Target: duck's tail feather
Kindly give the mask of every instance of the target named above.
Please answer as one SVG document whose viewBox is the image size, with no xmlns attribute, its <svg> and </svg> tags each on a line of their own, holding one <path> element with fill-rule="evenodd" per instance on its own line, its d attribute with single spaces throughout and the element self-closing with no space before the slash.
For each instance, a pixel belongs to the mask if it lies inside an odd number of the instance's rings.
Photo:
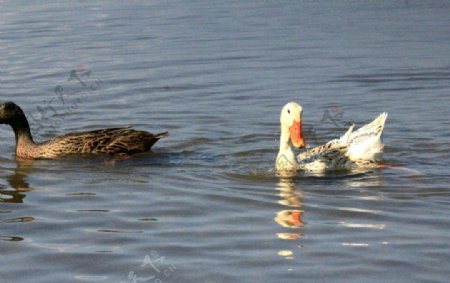
<svg viewBox="0 0 450 283">
<path fill-rule="evenodd" d="M 373 121 L 366 125 L 353 132 L 351 139 L 356 139 L 361 136 L 370 135 L 381 136 L 382 133 L 384 129 L 385 122 L 388 116 L 388 112 L 383 112 L 376 118 Z"/>
<path fill-rule="evenodd" d="M 157 139 L 163 138 L 169 136 L 169 132 L 167 131 L 163 132 L 162 132 L 155 135 L 154 137 Z"/>
<path fill-rule="evenodd" d="M 385 122 L 388 114 L 385 111 L 370 123 L 353 132 L 350 137 L 349 146 L 349 157 L 353 160 L 370 160 L 374 159 L 377 160 L 380 158 L 384 146 L 381 140 L 381 136 L 384 129 Z"/>
</svg>

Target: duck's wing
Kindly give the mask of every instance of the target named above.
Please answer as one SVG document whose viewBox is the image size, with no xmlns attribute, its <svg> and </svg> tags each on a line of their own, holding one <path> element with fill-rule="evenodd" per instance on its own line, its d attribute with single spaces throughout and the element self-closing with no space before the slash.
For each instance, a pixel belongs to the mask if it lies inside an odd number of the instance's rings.
<svg viewBox="0 0 450 283">
<path fill-rule="evenodd" d="M 306 152 L 306 154 L 302 154 L 298 162 L 300 169 L 306 171 L 325 171 L 336 170 L 349 169 L 353 167 L 353 163 L 347 156 L 348 146 L 335 147 L 333 146 L 329 148 L 327 144 L 326 147 L 317 152 Z"/>
<path fill-rule="evenodd" d="M 352 125 L 342 137 L 330 141 L 324 145 L 317 147 L 302 153 L 297 156 L 298 161 L 300 169 L 311 171 L 323 171 L 332 170 L 347 169 L 351 167 L 352 163 L 347 154 L 348 150 L 349 139 L 352 132 L 354 126 Z"/>
<path fill-rule="evenodd" d="M 148 132 L 135 130 L 129 127 L 122 127 L 118 128 L 110 128 L 78 133 L 72 133 L 60 136 L 41 145 L 50 152 L 52 156 L 59 156 L 75 154 L 97 154 L 102 153 L 110 155 L 128 155 L 148 151 L 159 139 L 168 135 L 167 132 L 160 133 L 155 135 Z"/>
<path fill-rule="evenodd" d="M 352 133 L 354 126 L 355 125 L 351 125 L 344 135 L 339 138 L 335 139 L 332 140 L 321 146 L 316 147 L 299 154 L 297 158 L 299 162 L 308 158 L 322 154 L 331 150 L 338 150 L 345 153 L 348 148 L 350 137 Z"/>
<path fill-rule="evenodd" d="M 154 144 L 161 138 L 168 136 L 168 132 L 164 132 L 156 134 L 157 135 L 147 132 L 128 129 L 128 131 L 118 134 L 106 135 L 106 137 L 98 140 L 105 142 L 104 148 L 97 148 L 98 151 L 104 153 L 111 155 L 127 155 L 149 151 Z"/>
<path fill-rule="evenodd" d="M 300 169 L 311 171 L 322 171 L 331 170 L 350 169 L 360 167 L 371 168 L 376 166 L 376 162 L 382 152 L 384 146 L 381 140 L 381 137 L 388 114 L 382 113 L 370 123 L 353 132 L 354 125 L 352 125 L 342 137 L 332 140 L 324 145 L 312 149 L 302 153 L 297 156 Z"/>
</svg>

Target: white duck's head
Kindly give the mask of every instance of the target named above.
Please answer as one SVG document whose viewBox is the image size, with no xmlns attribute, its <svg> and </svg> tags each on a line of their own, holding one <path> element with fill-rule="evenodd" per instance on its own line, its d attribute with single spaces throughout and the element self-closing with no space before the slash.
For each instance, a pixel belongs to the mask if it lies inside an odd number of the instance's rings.
<svg viewBox="0 0 450 283">
<path fill-rule="evenodd" d="M 285 133 L 289 133 L 289 139 L 292 145 L 298 148 L 305 147 L 305 143 L 302 132 L 302 107 L 298 103 L 294 102 L 290 102 L 284 106 L 281 112 L 280 117 L 281 131 Z"/>
<path fill-rule="evenodd" d="M 305 142 L 302 133 L 302 107 L 298 103 L 290 102 L 283 107 L 280 116 L 281 131 L 280 142 L 280 146 L 276 162 L 276 169 L 278 174 L 289 176 L 296 172 L 298 168 L 298 165 L 296 157 L 291 147 L 291 144 L 298 148 L 305 147 Z"/>
</svg>

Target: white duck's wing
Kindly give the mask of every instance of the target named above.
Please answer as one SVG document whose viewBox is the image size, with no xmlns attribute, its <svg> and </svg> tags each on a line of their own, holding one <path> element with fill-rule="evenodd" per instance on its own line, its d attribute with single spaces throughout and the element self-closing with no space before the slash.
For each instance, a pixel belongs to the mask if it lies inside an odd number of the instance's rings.
<svg viewBox="0 0 450 283">
<path fill-rule="evenodd" d="M 338 170 L 349 169 L 353 168 L 353 162 L 348 157 L 346 153 L 348 149 L 346 146 L 338 148 L 330 148 L 313 155 L 309 155 L 306 159 L 299 160 L 298 165 L 299 169 L 304 171 L 321 172 L 334 170 Z"/>
<path fill-rule="evenodd" d="M 351 125 L 345 134 L 339 138 L 338 139 L 334 139 L 321 146 L 316 147 L 299 154 L 297 157 L 298 161 L 301 161 L 326 152 L 331 150 L 338 149 L 341 151 L 345 149 L 343 147 L 348 148 L 350 137 L 352 133 L 354 125 Z"/>
<path fill-rule="evenodd" d="M 302 153 L 297 156 L 300 170 L 313 171 L 324 171 L 331 170 L 348 169 L 353 167 L 353 162 L 349 159 L 347 154 L 348 150 L 349 139 L 351 135 L 354 126 L 352 125 L 343 136 L 338 139 L 334 139 L 324 145 L 317 147 Z"/>
<path fill-rule="evenodd" d="M 384 146 L 381 140 L 381 137 L 388 114 L 386 113 L 382 113 L 374 120 L 370 123 L 351 133 L 349 137 L 349 143 L 348 154 L 349 158 L 355 161 L 358 160 L 377 160 L 381 154 Z"/>
<path fill-rule="evenodd" d="M 332 140 L 324 145 L 312 149 L 302 153 L 297 156 L 300 170 L 308 171 L 322 171 L 361 168 L 371 168 L 376 167 L 376 161 L 382 153 L 383 145 L 381 138 L 387 116 L 387 113 L 382 113 L 375 120 L 353 132 L 354 125 L 352 125 L 342 137 Z"/>
</svg>

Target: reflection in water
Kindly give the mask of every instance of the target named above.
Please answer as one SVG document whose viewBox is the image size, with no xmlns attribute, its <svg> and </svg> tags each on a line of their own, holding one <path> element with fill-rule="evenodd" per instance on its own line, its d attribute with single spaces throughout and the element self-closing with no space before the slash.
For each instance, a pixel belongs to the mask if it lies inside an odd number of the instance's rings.
<svg viewBox="0 0 450 283">
<path fill-rule="evenodd" d="M 14 173 L 6 177 L 6 178 L 12 188 L 0 188 L 0 202 L 23 203 L 23 199 L 24 199 L 26 195 L 25 193 L 31 190 L 28 183 L 25 179 L 28 174 L 32 168 L 33 160 L 16 160 L 16 170 L 15 168 Z"/>
<path fill-rule="evenodd" d="M 280 250 L 278 253 L 278 255 L 284 257 L 286 259 L 294 259 L 293 254 L 293 252 L 289 250 Z"/>
<path fill-rule="evenodd" d="M 357 223 L 354 223 L 340 222 L 339 224 L 345 227 L 350 228 L 361 228 L 378 229 L 384 229 L 386 225 L 378 223 L 376 224 Z"/>
<path fill-rule="evenodd" d="M 383 195 L 376 189 L 384 187 L 384 176 L 381 170 L 376 170 L 371 172 L 367 172 L 360 176 L 354 176 L 345 180 L 345 184 L 350 188 L 358 188 L 358 194 L 352 198 L 358 201 L 352 202 L 352 206 L 339 207 L 338 210 L 343 212 L 347 215 L 350 215 L 348 221 L 339 221 L 337 224 L 342 227 L 352 230 L 345 242 L 341 242 L 341 245 L 347 247 L 368 247 L 372 244 L 365 239 L 358 238 L 356 231 L 364 231 L 368 229 L 381 230 L 385 229 L 385 223 L 366 223 L 367 219 L 373 220 L 379 218 L 377 217 L 382 211 L 382 210 L 365 207 L 361 207 L 361 205 L 367 205 L 369 201 L 373 207 L 375 201 L 376 202 L 384 200 Z M 386 244 L 388 243 L 382 240 L 381 244 Z M 356 207 L 359 203 L 360 207 Z M 358 202 L 362 200 L 364 202 Z"/>
<path fill-rule="evenodd" d="M 352 172 L 356 175 L 348 175 L 352 177 L 345 179 L 347 187 L 360 188 L 369 188 L 367 187 L 374 188 L 382 188 L 384 184 L 384 179 L 381 170 L 377 170 L 369 171 L 360 170 L 358 171 Z"/>
<path fill-rule="evenodd" d="M 29 160 L 19 161 L 19 159 L 16 163 L 16 167 L 13 174 L 6 176 L 6 179 L 11 187 L 4 186 L 0 186 L 0 202 L 7 203 L 23 203 L 23 201 L 26 196 L 26 192 L 31 191 L 28 183 L 25 179 L 32 167 L 33 161 Z M 9 225 L 10 223 L 25 222 L 31 222 L 35 220 L 33 217 L 17 217 L 15 218 L 4 219 L 0 220 L 0 224 L 4 224 Z M 14 242 L 23 241 L 24 238 L 17 236 L 4 235 L 0 235 L 0 240 L 5 241 L 9 241 Z M 5 212 L 10 212 L 8 211 L 0 211 L 0 213 Z"/>
<path fill-rule="evenodd" d="M 304 226 L 304 223 L 301 217 L 305 211 L 296 208 L 302 207 L 301 192 L 296 191 L 295 186 L 295 179 L 289 178 L 280 178 L 276 189 L 280 198 L 278 203 L 290 209 L 284 209 L 279 211 L 274 219 L 275 223 L 276 222 L 284 228 L 298 229 Z M 277 233 L 277 238 L 285 240 L 297 240 L 303 237 L 303 234 L 299 233 L 287 232 Z M 292 250 L 282 250 L 277 252 L 279 253 L 277 254 L 287 259 L 292 259 L 294 254 Z"/>
<path fill-rule="evenodd" d="M 274 219 L 277 223 L 286 228 L 299 228 L 303 226 L 303 223 L 301 219 L 303 212 L 302 210 L 283 210 L 278 212 L 276 217 Z"/>
<path fill-rule="evenodd" d="M 0 220 L 0 223 L 8 223 L 25 222 L 30 222 L 35 220 L 35 218 L 33 217 L 17 217 L 19 218 L 15 218 Z"/>
<path fill-rule="evenodd" d="M 0 236 L 0 240 L 7 241 L 17 242 L 25 240 L 24 239 L 24 238 L 16 236 Z"/>
<path fill-rule="evenodd" d="M 301 228 L 304 224 L 301 217 L 304 212 L 303 210 L 295 209 L 291 208 L 298 208 L 302 206 L 301 193 L 295 190 L 295 183 L 293 179 L 280 178 L 276 189 L 280 198 L 281 199 L 277 202 L 282 205 L 288 207 L 291 209 L 283 210 L 279 211 L 274 219 L 278 223 L 282 226 L 288 228 Z"/>
<path fill-rule="evenodd" d="M 277 202 L 280 204 L 285 206 L 294 207 L 299 207 L 302 205 L 301 200 L 301 193 L 296 191 L 295 188 L 295 184 L 293 179 L 287 179 L 281 178 L 278 183 L 278 187 L 276 188 L 279 192 L 278 194 L 281 199 Z"/>
</svg>

